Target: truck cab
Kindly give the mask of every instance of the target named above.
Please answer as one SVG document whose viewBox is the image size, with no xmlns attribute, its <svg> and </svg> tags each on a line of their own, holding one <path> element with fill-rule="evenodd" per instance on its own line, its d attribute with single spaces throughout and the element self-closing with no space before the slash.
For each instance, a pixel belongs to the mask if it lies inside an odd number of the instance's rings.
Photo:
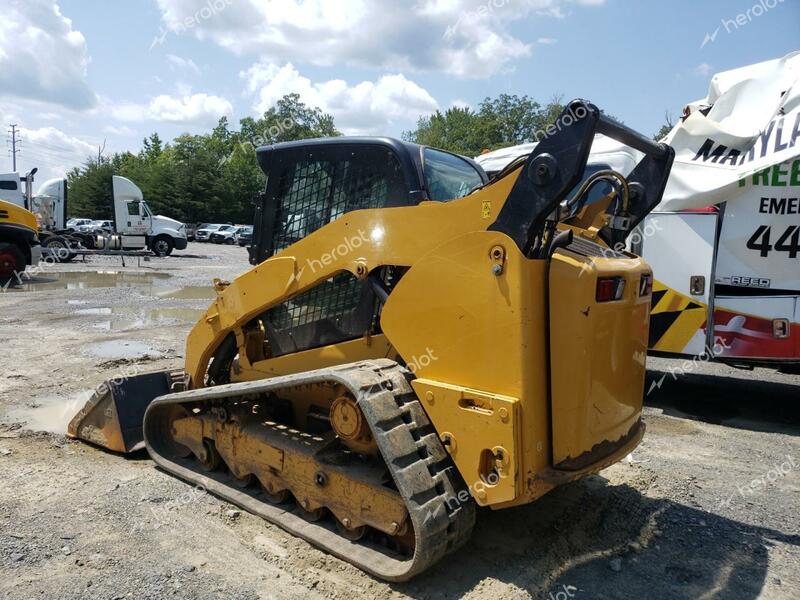
<svg viewBox="0 0 800 600">
<path fill-rule="evenodd" d="M 177 220 L 167 217 L 153 214 L 143 197 L 141 189 L 128 179 L 120 176 L 112 176 L 114 227 L 118 238 L 117 243 L 124 249 L 149 249 L 158 256 L 168 256 L 174 249 L 183 250 L 188 244 L 185 225 Z"/>
</svg>

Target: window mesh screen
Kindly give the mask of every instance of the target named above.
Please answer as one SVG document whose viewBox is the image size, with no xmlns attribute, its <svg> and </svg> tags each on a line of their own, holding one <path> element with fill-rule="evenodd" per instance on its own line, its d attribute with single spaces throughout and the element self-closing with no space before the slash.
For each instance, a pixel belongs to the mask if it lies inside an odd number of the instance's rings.
<svg viewBox="0 0 800 600">
<path fill-rule="evenodd" d="M 390 192 L 403 187 L 402 175 L 398 161 L 392 153 L 385 151 L 373 152 L 372 156 L 361 154 L 350 160 L 327 161 L 307 160 L 296 163 L 281 180 L 278 195 L 280 199 L 273 242 L 273 253 L 277 253 L 326 224 L 353 210 L 384 207 L 388 202 Z"/>
<path fill-rule="evenodd" d="M 361 282 L 350 273 L 342 273 L 297 296 L 291 300 L 268 311 L 267 316 L 269 322 L 275 329 L 284 331 L 326 319 L 332 319 L 337 326 L 343 314 L 354 309 L 359 303 L 362 289 Z"/>
<path fill-rule="evenodd" d="M 277 209 L 272 239 L 272 254 L 278 253 L 325 225 L 354 210 L 386 207 L 392 200 L 407 197 L 408 191 L 401 165 L 393 152 L 386 149 L 372 147 L 343 152 L 327 160 L 319 157 L 304 158 L 289 165 L 280 177 L 277 192 Z M 268 328 L 272 330 L 271 340 L 274 354 L 278 355 L 360 337 L 374 328 L 376 305 L 373 293 L 367 284 L 348 273 L 341 273 L 284 303 L 269 310 L 264 316 Z M 332 239 L 329 246 L 331 251 L 347 240 Z M 315 261 L 323 257 L 309 257 Z M 353 232 L 363 236 L 366 232 Z"/>
</svg>

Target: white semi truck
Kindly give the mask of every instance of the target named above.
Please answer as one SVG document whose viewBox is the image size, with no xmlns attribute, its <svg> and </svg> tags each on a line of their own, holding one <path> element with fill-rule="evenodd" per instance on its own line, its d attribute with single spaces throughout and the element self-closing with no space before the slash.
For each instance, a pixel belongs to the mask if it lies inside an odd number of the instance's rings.
<svg viewBox="0 0 800 600">
<path fill-rule="evenodd" d="M 676 357 L 713 359 L 744 368 L 767 365 L 791 373 L 800 373 L 800 53 L 714 75 L 706 98 L 687 105 L 682 119 L 664 139 L 677 152 L 661 205 L 647 216 L 627 242 L 653 266 L 655 277 L 650 329 L 650 353 Z M 586 173 L 608 167 L 627 175 L 639 159 L 635 152 L 602 138 L 596 138 Z M 518 157 L 530 153 L 532 144 L 487 153 L 476 159 L 488 173 L 497 172 Z"/>
<path fill-rule="evenodd" d="M 153 215 L 143 196 L 141 189 L 128 179 L 120 176 L 112 176 L 115 234 L 108 242 L 110 246 L 125 249 L 149 249 L 158 256 L 168 256 L 174 249 L 183 250 L 188 244 L 185 224 L 165 216 Z"/>
<path fill-rule="evenodd" d="M 114 234 L 97 236 L 69 230 L 67 226 L 68 188 L 66 179 L 58 178 L 45 181 L 35 194 L 31 193 L 35 170 L 21 178 L 17 173 L 0 174 L 0 198 L 27 209 L 36 215 L 39 223 L 42 246 L 58 252 L 61 257 L 70 256 L 65 252 L 61 253 L 61 249 L 97 248 L 115 250 L 141 250 L 147 248 L 158 256 L 168 256 L 174 249 L 182 250 L 187 247 L 186 229 L 184 224 L 168 217 L 153 214 L 143 197 L 142 191 L 129 179 L 119 176 L 112 176 Z"/>
</svg>

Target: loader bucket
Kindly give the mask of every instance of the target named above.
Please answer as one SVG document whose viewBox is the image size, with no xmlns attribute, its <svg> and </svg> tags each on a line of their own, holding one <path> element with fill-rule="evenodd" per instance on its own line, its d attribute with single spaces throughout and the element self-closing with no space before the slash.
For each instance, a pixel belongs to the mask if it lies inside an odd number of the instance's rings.
<svg viewBox="0 0 800 600">
<path fill-rule="evenodd" d="M 99 387 L 81 410 L 73 417 L 68 426 L 67 435 L 116 452 L 130 453 L 144 448 L 142 428 L 143 418 L 147 407 L 155 398 L 170 393 L 173 380 L 171 371 L 158 371 L 106 382 Z"/>
</svg>

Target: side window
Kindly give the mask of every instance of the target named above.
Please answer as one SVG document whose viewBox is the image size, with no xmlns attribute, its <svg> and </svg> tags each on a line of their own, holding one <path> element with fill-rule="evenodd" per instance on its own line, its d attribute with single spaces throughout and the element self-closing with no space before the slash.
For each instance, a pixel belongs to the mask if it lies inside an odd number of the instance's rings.
<svg viewBox="0 0 800 600">
<path fill-rule="evenodd" d="M 351 153 L 315 159 L 310 158 L 293 163 L 281 176 L 275 227 L 272 242 L 273 253 L 278 252 L 346 213 L 354 210 L 385 207 L 392 199 L 407 197 L 407 188 L 400 163 L 394 152 L 381 148 L 361 148 Z"/>
<path fill-rule="evenodd" d="M 0 189 L 5 190 L 17 190 L 17 183 L 14 181 L 4 180 L 6 181 L 0 181 Z"/>
<path fill-rule="evenodd" d="M 380 208 L 408 199 L 408 188 L 400 161 L 393 151 L 379 147 L 349 147 L 344 145 L 327 151 L 306 153 L 295 160 L 287 159 L 288 166 L 277 177 L 275 224 L 271 242 L 272 252 L 278 252 L 349 212 L 362 209 Z M 374 294 L 367 282 L 361 281 L 347 271 L 327 279 L 314 287 L 267 311 L 262 317 L 269 336 L 273 356 L 358 338 L 369 332 L 375 332 L 377 318 Z M 310 265 L 313 271 L 328 264 L 331 255 L 324 255 Z M 353 248 L 362 242 L 356 238 Z"/>
<path fill-rule="evenodd" d="M 140 212 L 139 203 L 137 202 L 128 202 L 127 205 L 128 216 L 139 216 Z"/>
<path fill-rule="evenodd" d="M 443 201 L 461 198 L 483 183 L 482 179 L 479 173 L 470 163 L 456 155 L 426 147 L 423 152 L 424 173 L 427 184 L 429 197 L 433 200 Z"/>
</svg>

